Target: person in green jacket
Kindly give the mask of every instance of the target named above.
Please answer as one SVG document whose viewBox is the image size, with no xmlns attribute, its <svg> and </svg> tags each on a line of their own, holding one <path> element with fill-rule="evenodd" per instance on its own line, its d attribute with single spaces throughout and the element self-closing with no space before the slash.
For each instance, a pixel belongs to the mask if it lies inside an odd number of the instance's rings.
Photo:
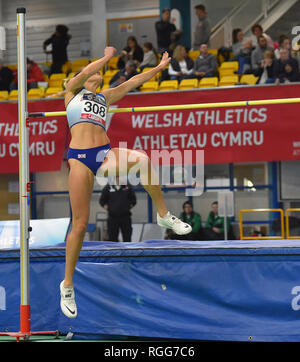
<svg viewBox="0 0 300 362">
<path fill-rule="evenodd" d="M 188 201 L 185 201 L 183 205 L 183 211 L 178 218 L 192 226 L 192 232 L 188 234 L 183 236 L 185 240 L 202 240 L 202 222 L 200 214 L 194 211 L 192 202 Z"/>
<path fill-rule="evenodd" d="M 211 206 L 212 210 L 209 214 L 207 221 L 206 220 L 205 231 L 206 239 L 209 240 L 224 240 L 224 217 L 220 217 L 218 214 L 218 201 L 214 201 Z M 226 218 L 227 224 L 227 230 L 229 234 L 230 228 L 230 221 L 228 217 Z"/>
<path fill-rule="evenodd" d="M 189 234 L 183 235 L 179 235 L 175 234 L 171 230 L 167 230 L 166 237 L 166 239 L 185 240 L 204 240 L 203 235 L 203 231 L 201 218 L 200 214 L 194 211 L 192 202 L 188 201 L 186 201 L 183 205 L 183 211 L 180 213 L 179 218 L 180 219 L 188 224 L 192 226 L 192 230 Z"/>
</svg>

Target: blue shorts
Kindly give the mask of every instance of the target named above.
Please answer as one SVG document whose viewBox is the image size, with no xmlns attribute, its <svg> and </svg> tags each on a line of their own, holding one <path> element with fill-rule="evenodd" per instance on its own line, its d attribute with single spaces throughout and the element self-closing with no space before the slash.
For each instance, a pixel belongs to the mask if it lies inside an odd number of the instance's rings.
<svg viewBox="0 0 300 362">
<path fill-rule="evenodd" d="M 108 144 L 101 146 L 92 148 L 84 149 L 77 149 L 69 148 L 67 156 L 67 159 L 76 159 L 80 161 L 84 164 L 96 175 L 97 171 L 101 166 L 109 150 L 111 149 L 110 144 Z"/>
</svg>

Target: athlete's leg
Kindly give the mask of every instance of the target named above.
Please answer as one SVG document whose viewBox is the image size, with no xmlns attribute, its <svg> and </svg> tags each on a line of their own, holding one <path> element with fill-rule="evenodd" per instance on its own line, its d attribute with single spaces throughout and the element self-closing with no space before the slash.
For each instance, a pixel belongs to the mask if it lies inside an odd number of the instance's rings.
<svg viewBox="0 0 300 362">
<path fill-rule="evenodd" d="M 104 175 L 115 171 L 115 175 L 120 175 L 118 176 L 127 175 L 130 169 L 138 164 L 140 173 L 140 178 L 144 188 L 148 193 L 152 199 L 157 209 L 158 214 L 162 217 L 167 214 L 167 209 L 164 200 L 163 195 L 156 172 L 148 156 L 141 152 L 135 150 L 131 150 L 124 148 L 112 148 L 109 152 L 101 167 L 101 170 Z"/>
<path fill-rule="evenodd" d="M 68 237 L 66 247 L 66 256 L 65 275 L 64 286 L 73 286 L 73 276 L 75 268 L 79 255 L 82 246 L 83 240 L 88 224 L 90 209 L 90 201 L 94 183 L 94 176 L 92 172 L 89 168 L 79 161 L 74 159 L 69 159 L 70 168 L 69 179 L 69 192 L 72 211 L 72 229 Z"/>
</svg>

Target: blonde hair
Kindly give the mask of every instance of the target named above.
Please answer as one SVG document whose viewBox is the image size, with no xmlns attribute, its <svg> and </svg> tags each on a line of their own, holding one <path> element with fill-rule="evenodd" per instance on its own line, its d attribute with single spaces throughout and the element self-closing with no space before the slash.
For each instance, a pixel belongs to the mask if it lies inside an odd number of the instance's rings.
<svg viewBox="0 0 300 362">
<path fill-rule="evenodd" d="M 186 48 L 182 45 L 177 45 L 174 50 L 173 54 L 173 58 L 174 58 L 178 61 L 180 60 L 181 54 L 181 50 Z"/>
</svg>

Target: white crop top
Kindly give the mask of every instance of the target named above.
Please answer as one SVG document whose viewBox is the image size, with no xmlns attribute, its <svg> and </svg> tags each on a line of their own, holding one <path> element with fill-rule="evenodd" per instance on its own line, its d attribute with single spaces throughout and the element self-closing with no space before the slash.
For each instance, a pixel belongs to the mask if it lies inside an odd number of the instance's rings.
<svg viewBox="0 0 300 362">
<path fill-rule="evenodd" d="M 76 124 L 83 122 L 91 123 L 102 126 L 105 130 L 106 124 L 107 106 L 105 96 L 100 93 L 94 94 L 84 88 L 76 94 L 71 100 L 68 104 L 66 109 L 68 124 L 70 128 Z"/>
</svg>

